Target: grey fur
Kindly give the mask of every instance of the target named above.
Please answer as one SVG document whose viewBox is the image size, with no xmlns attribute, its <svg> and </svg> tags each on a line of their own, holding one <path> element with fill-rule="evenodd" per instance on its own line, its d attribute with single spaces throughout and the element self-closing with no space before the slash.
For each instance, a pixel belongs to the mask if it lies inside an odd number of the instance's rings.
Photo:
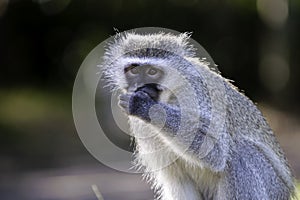
<svg viewBox="0 0 300 200">
<path fill-rule="evenodd" d="M 242 94 L 231 84 L 219 74 L 209 69 L 207 65 L 195 57 L 195 48 L 188 42 L 189 34 L 174 35 L 162 33 L 143 35 L 131 33 L 123 35 L 119 34 L 107 48 L 102 68 L 108 83 L 114 89 L 121 89 L 125 93 L 120 96 L 120 106 L 127 112 L 132 133 L 136 136 L 136 161 L 144 170 L 146 178 L 152 183 L 158 199 L 167 200 L 229 199 L 248 200 L 289 200 L 294 193 L 294 182 L 286 158 L 267 122 L 252 101 Z M 146 91 L 138 90 L 132 93 L 126 92 L 129 83 L 125 79 L 124 68 L 132 64 L 157 66 L 165 72 L 164 78 L 161 83 L 162 91 L 159 99 L 153 99 Z M 165 120 L 163 125 L 158 123 Z"/>
</svg>

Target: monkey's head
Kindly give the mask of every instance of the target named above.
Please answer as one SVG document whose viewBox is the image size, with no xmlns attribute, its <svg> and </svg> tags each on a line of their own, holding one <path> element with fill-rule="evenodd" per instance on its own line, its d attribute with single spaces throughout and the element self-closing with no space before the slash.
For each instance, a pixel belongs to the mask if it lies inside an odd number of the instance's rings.
<svg viewBox="0 0 300 200">
<path fill-rule="evenodd" d="M 119 34 L 108 45 L 103 58 L 102 68 L 104 77 L 113 90 L 122 90 L 123 94 L 120 95 L 120 100 L 119 105 L 129 114 L 136 112 L 128 110 L 130 102 L 134 102 L 134 97 L 138 98 L 141 105 L 147 104 L 142 114 L 147 113 L 154 103 L 152 102 L 166 104 L 181 111 L 181 128 L 192 135 L 199 125 L 210 129 L 211 135 L 220 131 L 216 125 L 210 126 L 210 119 L 216 119 L 220 121 L 224 119 L 226 104 L 225 98 L 224 79 L 217 73 L 209 68 L 208 63 L 201 60 L 196 54 L 200 52 L 190 43 L 190 35 L 185 33 L 176 35 L 163 33 L 145 34 L 126 33 L 124 34 Z M 139 108 L 139 106 L 132 106 L 132 108 Z"/>
<path fill-rule="evenodd" d="M 174 70 L 178 71 L 181 63 L 186 69 L 187 65 L 182 63 L 179 58 L 191 58 L 195 56 L 195 50 L 193 46 L 188 43 L 189 34 L 185 33 L 177 35 L 162 33 L 141 35 L 133 33 L 118 34 L 113 42 L 109 43 L 104 56 L 104 60 L 102 69 L 106 79 L 113 89 L 120 89 L 126 93 L 131 93 L 142 90 L 154 99 L 158 98 L 162 92 L 167 90 L 167 88 L 176 90 L 176 85 L 178 82 L 179 77 L 176 78 Z"/>
<path fill-rule="evenodd" d="M 101 67 L 106 83 L 111 86 L 112 90 L 121 90 L 123 94 L 135 93 L 141 90 L 154 100 L 179 107 L 184 110 L 184 113 L 194 113 L 189 116 L 195 115 L 200 116 L 207 115 L 211 115 L 213 106 L 221 102 L 225 95 L 223 91 L 223 87 L 222 79 L 218 78 L 219 75 L 210 69 L 207 62 L 201 60 L 197 55 L 199 48 L 196 50 L 190 39 L 190 34 L 186 33 L 178 34 L 163 33 L 146 34 L 126 33 L 119 34 L 108 44 L 103 57 L 102 67 Z M 215 96 L 216 102 L 211 101 L 211 96 Z M 214 109 L 223 111 L 223 105 L 222 109 Z"/>
</svg>

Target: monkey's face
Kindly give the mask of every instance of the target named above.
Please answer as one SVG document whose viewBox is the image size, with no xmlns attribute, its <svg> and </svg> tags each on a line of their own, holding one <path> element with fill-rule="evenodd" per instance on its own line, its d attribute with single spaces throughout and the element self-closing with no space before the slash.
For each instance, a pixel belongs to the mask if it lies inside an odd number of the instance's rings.
<svg viewBox="0 0 300 200">
<path fill-rule="evenodd" d="M 162 80 L 165 74 L 163 70 L 158 67 L 151 65 L 132 64 L 124 68 L 124 72 L 127 84 L 127 86 L 126 90 L 130 93 L 138 91 L 142 91 L 146 93 L 151 97 L 155 99 L 157 99 L 162 89 L 160 83 Z"/>
</svg>

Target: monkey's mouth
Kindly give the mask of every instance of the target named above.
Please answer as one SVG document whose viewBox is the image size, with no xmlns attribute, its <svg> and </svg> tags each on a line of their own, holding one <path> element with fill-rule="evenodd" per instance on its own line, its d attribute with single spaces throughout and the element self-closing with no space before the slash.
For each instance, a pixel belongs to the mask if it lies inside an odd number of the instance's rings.
<svg viewBox="0 0 300 200">
<path fill-rule="evenodd" d="M 156 100 L 158 99 L 161 92 L 162 92 L 162 88 L 161 85 L 154 83 L 149 83 L 151 84 L 146 84 L 138 88 L 137 88 L 135 92 L 140 91 L 141 91 L 149 95 L 152 99 Z"/>
</svg>

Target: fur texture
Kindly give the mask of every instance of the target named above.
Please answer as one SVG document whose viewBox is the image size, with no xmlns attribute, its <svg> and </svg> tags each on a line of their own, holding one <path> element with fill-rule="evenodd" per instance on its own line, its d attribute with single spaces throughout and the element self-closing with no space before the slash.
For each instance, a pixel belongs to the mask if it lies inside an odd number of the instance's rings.
<svg viewBox="0 0 300 200">
<path fill-rule="evenodd" d="M 146 179 L 151 182 L 157 195 L 156 199 L 169 200 L 235 199 L 242 200 L 289 200 L 294 191 L 294 185 L 292 176 L 285 157 L 272 131 L 261 113 L 251 101 L 219 74 L 215 72 L 197 58 L 194 47 L 188 42 L 189 34 L 174 35 L 163 33 L 144 35 L 132 33 L 118 34 L 113 42 L 109 43 L 103 60 L 102 69 L 108 83 L 114 89 L 120 89 L 125 93 L 120 97 L 121 105 L 128 114 L 131 133 L 135 135 L 137 144 L 135 153 L 137 164 L 143 168 Z M 161 84 L 163 89 L 158 100 L 151 98 L 146 92 L 138 91 L 132 94 L 126 92 L 127 83 L 124 72 L 124 68 L 133 64 L 144 65 L 151 65 L 159 68 L 165 72 L 165 77 Z"/>
</svg>

